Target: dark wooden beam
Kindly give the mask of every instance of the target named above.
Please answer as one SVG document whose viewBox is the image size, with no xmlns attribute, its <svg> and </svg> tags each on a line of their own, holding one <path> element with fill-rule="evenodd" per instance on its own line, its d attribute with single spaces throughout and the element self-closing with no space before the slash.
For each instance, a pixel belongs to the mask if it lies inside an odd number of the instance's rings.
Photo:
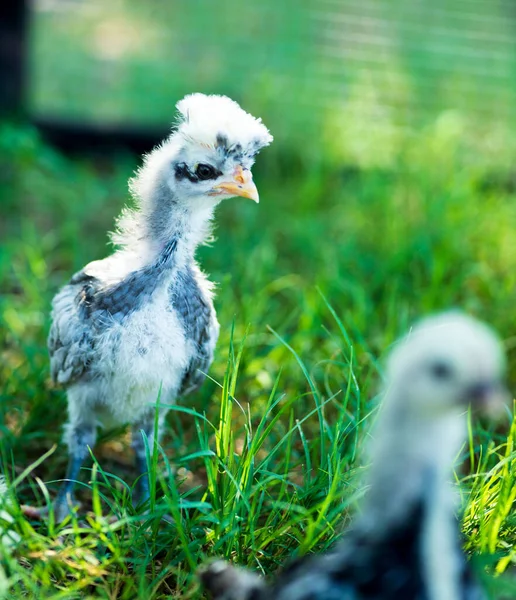
<svg viewBox="0 0 516 600">
<path fill-rule="evenodd" d="M 149 151 L 169 133 L 167 125 L 150 127 L 130 124 L 106 124 L 93 121 L 67 119 L 63 117 L 55 117 L 28 114 L 26 101 L 27 81 L 28 33 L 30 15 L 30 0 L 0 0 L 0 117 L 19 117 L 30 120 L 40 131 L 43 137 L 50 143 L 67 152 L 83 152 L 101 154 L 122 150 L 128 150 L 139 154 Z"/>
<path fill-rule="evenodd" d="M 155 126 L 147 127 L 142 125 L 128 124 L 117 124 L 101 123 L 93 121 L 80 121 L 40 116 L 33 116 L 31 120 L 39 130 L 46 141 L 55 146 L 69 153 L 105 154 L 123 150 L 127 150 L 140 154 L 148 152 L 170 133 L 170 128 L 166 126 L 161 127 Z"/>
<path fill-rule="evenodd" d="M 7 114 L 20 115 L 24 114 L 26 106 L 25 100 L 26 82 L 27 36 L 29 9 L 29 0 L 2 0 L 0 4 L 0 114 Z"/>
</svg>

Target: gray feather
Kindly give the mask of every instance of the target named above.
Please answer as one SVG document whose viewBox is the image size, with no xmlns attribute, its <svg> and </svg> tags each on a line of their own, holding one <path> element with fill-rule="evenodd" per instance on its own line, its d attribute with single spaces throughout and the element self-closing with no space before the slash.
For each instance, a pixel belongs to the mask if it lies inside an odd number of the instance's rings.
<svg viewBox="0 0 516 600">
<path fill-rule="evenodd" d="M 175 310 L 180 315 L 185 332 L 187 338 L 193 341 L 196 350 L 192 359 L 184 374 L 181 384 L 179 394 L 185 395 L 199 388 L 205 378 L 206 373 L 213 359 L 213 354 L 219 332 L 219 328 L 212 303 L 201 293 L 194 268 L 189 265 L 169 288 L 171 310 Z"/>
<path fill-rule="evenodd" d="M 92 360 L 94 353 L 94 333 L 88 320 L 81 312 L 81 294 L 84 294 L 84 284 L 80 283 L 85 278 L 82 271 L 73 276 L 72 282 L 64 287 L 55 297 L 52 304 L 52 316 L 53 320 L 48 339 L 48 346 L 50 357 L 51 376 L 54 382 L 65 385 L 69 385 L 83 376 Z"/>
</svg>

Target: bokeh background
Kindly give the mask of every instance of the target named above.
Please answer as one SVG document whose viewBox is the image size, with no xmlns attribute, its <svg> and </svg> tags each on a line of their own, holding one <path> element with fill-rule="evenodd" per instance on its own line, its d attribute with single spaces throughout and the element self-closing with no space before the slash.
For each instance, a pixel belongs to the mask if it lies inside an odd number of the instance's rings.
<svg viewBox="0 0 516 600">
<path fill-rule="evenodd" d="M 211 456 L 192 456 L 199 448 L 199 420 L 191 413 L 172 413 L 163 444 L 165 456 L 179 465 L 168 483 L 183 500 L 183 533 L 167 532 L 154 525 L 151 533 L 134 522 L 112 532 L 100 517 L 90 517 L 88 533 L 76 534 L 74 552 L 54 531 L 19 518 L 16 525 L 25 535 L 24 560 L 9 559 L 10 596 L 56 597 L 148 598 L 199 594 L 191 577 L 192 565 L 220 553 L 268 572 L 293 553 L 328 547 L 357 492 L 353 478 L 381 379 L 381 360 L 390 344 L 423 314 L 457 306 L 493 324 L 504 340 L 509 357 L 509 379 L 516 381 L 514 290 L 516 282 L 516 5 L 509 0 L 394 1 L 314 0 L 271 2 L 155 0 L 37 0 L 30 5 L 26 33 L 25 90 L 20 103 L 3 108 L 0 124 L 0 453 L 3 471 L 13 480 L 60 440 L 66 407 L 64 392 L 50 385 L 46 345 L 51 297 L 75 270 L 109 252 L 107 233 L 120 209 L 128 202 L 127 180 L 141 162 L 140 155 L 170 131 L 177 100 L 194 91 L 229 95 L 268 125 L 276 141 L 259 156 L 253 173 L 262 197 L 259 207 L 236 198 L 218 208 L 215 243 L 198 251 L 199 261 L 218 286 L 216 305 L 222 328 L 211 378 L 184 406 L 217 422 L 221 404 L 234 411 L 222 458 L 237 480 L 246 465 L 256 465 L 246 496 L 265 498 L 251 511 L 224 488 L 210 488 Z M 487 554 L 487 569 L 512 572 L 515 526 L 511 514 L 514 484 L 513 431 L 504 423 L 497 429 L 475 424 L 458 477 L 464 479 L 464 531 L 469 551 Z M 53 492 L 67 460 L 60 448 L 17 482 L 17 497 L 32 504 L 46 501 L 37 477 Z M 96 454 L 102 469 L 132 483 L 131 457 L 125 432 L 105 433 Z M 274 422 L 259 450 L 248 445 L 252 424 Z M 110 479 L 114 488 L 103 492 L 130 511 L 123 484 Z M 80 494 L 86 509 L 93 507 L 88 485 Z M 236 349 L 246 339 L 236 378 Z M 223 451 L 205 434 L 201 446 Z M 219 390 L 229 369 L 233 388 Z M 97 531 L 111 543 L 107 554 Z"/>
</svg>

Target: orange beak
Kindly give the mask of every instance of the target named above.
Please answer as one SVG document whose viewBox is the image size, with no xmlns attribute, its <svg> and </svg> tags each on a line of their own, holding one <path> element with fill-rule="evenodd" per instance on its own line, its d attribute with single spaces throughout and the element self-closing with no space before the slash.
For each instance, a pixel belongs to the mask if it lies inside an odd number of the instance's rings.
<svg viewBox="0 0 516 600">
<path fill-rule="evenodd" d="M 259 199 L 258 191 L 253 181 L 251 172 L 247 169 L 243 169 L 241 165 L 238 165 L 235 169 L 233 176 L 233 181 L 229 182 L 224 182 L 213 187 L 213 191 L 212 195 L 227 194 L 230 196 L 239 196 L 251 199 L 258 203 Z"/>
</svg>

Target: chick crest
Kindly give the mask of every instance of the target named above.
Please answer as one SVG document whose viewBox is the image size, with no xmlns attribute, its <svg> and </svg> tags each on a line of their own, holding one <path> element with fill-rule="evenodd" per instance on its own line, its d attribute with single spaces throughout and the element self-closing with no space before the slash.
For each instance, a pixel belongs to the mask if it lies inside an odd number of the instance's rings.
<svg viewBox="0 0 516 600">
<path fill-rule="evenodd" d="M 262 123 L 261 119 L 253 116 L 242 109 L 237 102 L 225 96 L 219 95 L 207 95 L 200 93 L 195 93 L 186 96 L 175 105 L 178 111 L 177 131 L 184 139 L 202 146 L 212 148 L 223 146 L 230 152 L 235 150 L 247 155 L 254 155 L 262 148 L 272 143 L 273 138 L 266 126 Z"/>
</svg>

